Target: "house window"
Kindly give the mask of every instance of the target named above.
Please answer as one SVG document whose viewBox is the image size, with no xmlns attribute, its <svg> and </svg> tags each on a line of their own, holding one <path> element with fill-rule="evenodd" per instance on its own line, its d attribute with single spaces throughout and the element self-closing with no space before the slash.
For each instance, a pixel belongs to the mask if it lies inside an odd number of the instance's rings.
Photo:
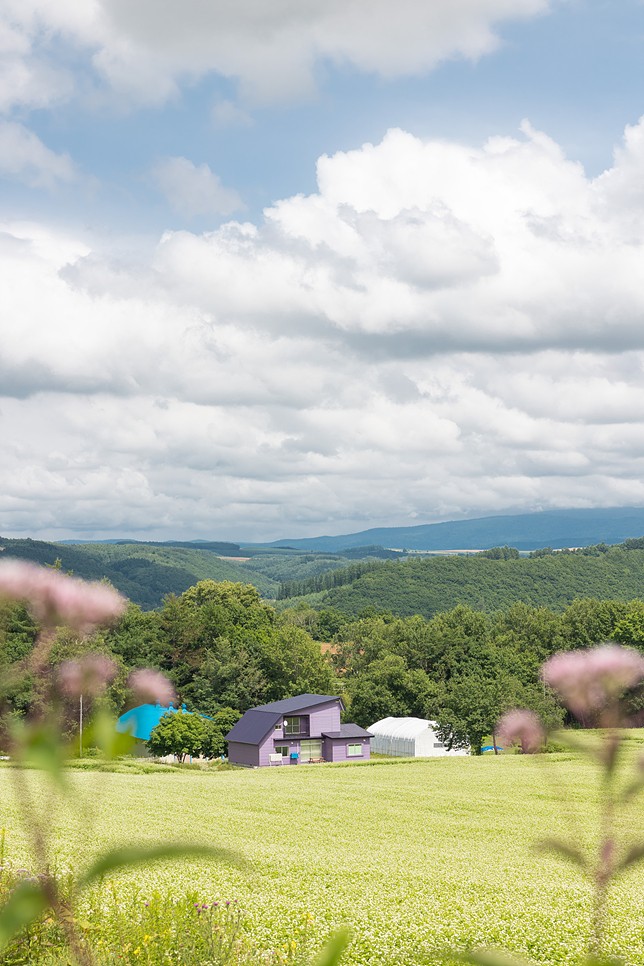
<svg viewBox="0 0 644 966">
<path fill-rule="evenodd" d="M 362 743 L 351 743 L 347 745 L 347 757 L 357 757 L 362 756 Z"/>
<path fill-rule="evenodd" d="M 276 745 L 274 749 L 274 754 L 280 754 L 284 757 L 288 757 L 289 753 L 289 745 Z"/>
<path fill-rule="evenodd" d="M 442 742 L 438 741 L 433 743 L 433 747 L 436 749 L 441 748 L 445 748 L 445 744 Z"/>
<path fill-rule="evenodd" d="M 296 735 L 308 733 L 308 727 L 306 727 L 307 719 L 300 716 L 293 716 L 284 718 L 284 735 Z"/>
<path fill-rule="evenodd" d="M 322 758 L 322 741 L 318 739 L 319 740 L 304 740 L 300 742 L 300 761 L 306 761 Z"/>
<path fill-rule="evenodd" d="M 280 730 L 282 726 L 282 722 L 280 721 L 276 723 L 275 728 L 276 731 Z"/>
</svg>

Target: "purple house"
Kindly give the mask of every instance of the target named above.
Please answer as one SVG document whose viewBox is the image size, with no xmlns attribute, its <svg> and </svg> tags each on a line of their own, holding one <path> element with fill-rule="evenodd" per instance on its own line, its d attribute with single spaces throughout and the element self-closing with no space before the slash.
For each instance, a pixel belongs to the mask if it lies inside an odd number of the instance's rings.
<svg viewBox="0 0 644 966">
<path fill-rule="evenodd" d="M 304 694 L 263 705 L 246 712 L 227 735 L 229 762 L 254 767 L 317 762 L 331 762 L 369 759 L 371 733 L 355 724 L 341 724 L 340 717 L 344 705 L 338 696 Z"/>
</svg>

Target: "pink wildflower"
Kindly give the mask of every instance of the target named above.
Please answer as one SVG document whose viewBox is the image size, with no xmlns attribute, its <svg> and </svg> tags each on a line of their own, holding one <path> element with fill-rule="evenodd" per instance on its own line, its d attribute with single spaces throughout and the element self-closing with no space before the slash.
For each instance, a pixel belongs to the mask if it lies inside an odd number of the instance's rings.
<svg viewBox="0 0 644 966">
<path fill-rule="evenodd" d="M 523 754 L 534 754 L 542 749 L 545 741 L 545 734 L 539 718 L 534 712 L 527 710 L 513 710 L 503 715 L 498 724 L 496 734 L 499 742 L 506 748 L 516 744 L 520 745 Z"/>
<path fill-rule="evenodd" d="M 58 669 L 58 679 L 61 690 L 70 697 L 76 697 L 80 695 L 95 696 L 101 694 L 116 675 L 117 669 L 115 662 L 105 655 L 91 654 L 85 656 L 78 660 L 65 661 Z"/>
<path fill-rule="evenodd" d="M 141 669 L 132 672 L 128 680 L 128 684 L 135 694 L 136 698 L 143 703 L 154 703 L 165 706 L 173 702 L 176 696 L 172 684 L 162 673 L 149 669 Z"/>
<path fill-rule="evenodd" d="M 626 690 L 634 686 L 644 679 L 644 657 L 637 652 L 618 645 L 604 645 L 592 649 L 558 653 L 548 660 L 542 668 L 542 679 L 559 694 L 565 706 L 577 716 L 582 717 L 599 711 L 616 702 Z"/>
<path fill-rule="evenodd" d="M 110 624 L 124 612 L 127 602 L 116 590 L 104 584 L 87 582 L 71 577 L 51 568 L 43 568 L 29 562 L 14 560 L 0 561 L 0 595 L 12 599 L 25 601 L 37 619 L 45 626 L 65 625 L 80 634 L 92 633 L 98 626 Z"/>
</svg>

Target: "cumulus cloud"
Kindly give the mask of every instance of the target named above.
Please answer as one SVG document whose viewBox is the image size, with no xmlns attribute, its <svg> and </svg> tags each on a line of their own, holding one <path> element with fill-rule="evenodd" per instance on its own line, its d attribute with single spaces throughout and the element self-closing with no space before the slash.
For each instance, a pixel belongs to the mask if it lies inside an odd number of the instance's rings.
<svg viewBox="0 0 644 966">
<path fill-rule="evenodd" d="M 168 157 L 157 164 L 152 171 L 153 179 L 174 210 L 189 217 L 215 215 L 229 215 L 245 206 L 236 191 L 224 187 L 219 178 L 206 163 L 198 165 L 183 157 Z"/>
<path fill-rule="evenodd" d="M 549 0 L 432 0 L 431 4 L 410 0 L 339 0 L 277 0 L 268 4 L 262 0 L 185 0 L 180 5 L 173 0 L 56 0 L 6 0 L 0 19 L 0 43 L 4 34 L 8 36 L 4 85 L 0 67 L 0 103 L 11 98 L 11 79 L 22 78 L 14 91 L 14 103 L 40 104 L 44 98 L 70 93 L 65 69 L 52 67 L 48 54 L 52 37 L 74 49 L 86 51 L 97 76 L 104 78 L 113 90 L 144 103 L 160 103 L 177 94 L 182 83 L 214 73 L 239 81 L 243 97 L 258 102 L 306 96 L 314 89 L 317 65 L 332 62 L 389 78 L 420 74 L 451 57 L 477 58 L 493 51 L 499 43 L 496 26 L 506 21 L 516 21 L 548 11 Z M 50 77 L 49 93 L 43 78 Z"/>
<path fill-rule="evenodd" d="M 381 143 L 319 160 L 319 192 L 309 197 L 296 196 L 274 204 L 260 225 L 232 223 L 204 236 L 183 232 L 166 234 L 157 251 L 155 265 L 174 295 L 219 316 L 252 320 L 252 324 L 292 332 L 302 327 L 349 341 L 355 351 L 405 356 L 470 348 L 509 351 L 554 347 L 623 349 L 642 345 L 643 297 L 639 277 L 644 222 L 631 219 L 630 191 L 638 190 L 637 166 L 623 163 L 619 153 L 613 170 L 593 181 L 547 137 L 525 124 L 522 138 L 492 138 L 480 148 L 420 139 L 397 129 L 389 132 Z M 609 192 L 611 178 L 620 184 L 619 192 Z"/>
<path fill-rule="evenodd" d="M 70 182 L 76 178 L 75 166 L 68 155 L 54 152 L 41 141 L 36 134 L 20 123 L 4 121 L 0 123 L 0 175 L 18 180 L 32 187 L 50 189 L 61 183 Z"/>
<path fill-rule="evenodd" d="M 644 228 L 631 214 L 638 201 L 643 121 L 629 129 L 610 170 L 592 180 L 547 137 L 525 124 L 520 135 L 471 146 L 421 139 L 394 129 L 378 144 L 319 159 L 317 193 L 277 201 L 258 224 L 231 221 L 213 233 L 166 232 L 150 257 L 127 263 L 35 225 L 0 225 L 0 279 L 10 309 L 1 318 L 0 426 L 5 443 L 0 474 L 0 531 L 95 532 L 99 519 L 104 532 L 260 537 L 429 520 L 461 513 L 553 506 L 644 504 L 644 295 L 639 284 Z"/>
</svg>

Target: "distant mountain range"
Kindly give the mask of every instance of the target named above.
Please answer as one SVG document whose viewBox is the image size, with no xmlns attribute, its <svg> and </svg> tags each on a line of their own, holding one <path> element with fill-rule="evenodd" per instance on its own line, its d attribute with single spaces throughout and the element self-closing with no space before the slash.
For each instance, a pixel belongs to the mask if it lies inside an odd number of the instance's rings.
<svg viewBox="0 0 644 966">
<path fill-rule="evenodd" d="M 351 534 L 278 540 L 262 546 L 334 553 L 368 545 L 378 545 L 389 548 L 421 551 L 478 550 L 507 545 L 520 550 L 532 550 L 550 547 L 554 549 L 591 546 L 600 543 L 615 544 L 627 539 L 644 535 L 644 508 L 606 508 L 602 509 L 563 509 L 511 515 L 503 515 L 407 527 L 374 528 Z"/>
<path fill-rule="evenodd" d="M 0 538 L 0 557 L 16 557 L 51 566 L 57 559 L 64 570 L 88 579 L 99 580 L 105 577 L 132 600 L 146 608 L 158 607 L 166 593 L 179 594 L 198 581 L 205 579 L 237 581 L 254 584 L 266 599 L 293 595 L 293 589 L 284 595 L 284 586 L 296 580 L 308 588 L 307 581 L 332 571 L 341 570 L 353 561 L 360 565 L 338 576 L 338 585 L 357 580 L 358 588 L 378 584 L 378 573 L 373 564 L 374 558 L 404 558 L 390 549 L 442 553 L 461 550 L 481 550 L 508 545 L 520 551 L 591 547 L 600 544 L 618 544 L 644 535 L 644 508 L 612 508 L 606 509 L 552 510 L 527 514 L 503 515 L 411 527 L 375 528 L 352 534 L 281 540 L 268 544 L 240 544 L 208 540 L 194 541 L 138 542 L 124 539 L 81 544 L 72 541 L 55 543 L 28 539 Z M 457 585 L 466 575 L 467 568 L 456 567 L 453 577 Z M 384 600 L 385 590 L 379 587 L 377 598 Z M 344 605 L 348 590 L 340 590 Z M 413 574 L 431 575 L 423 569 Z M 611 584 L 610 594 L 619 596 Z"/>
</svg>

